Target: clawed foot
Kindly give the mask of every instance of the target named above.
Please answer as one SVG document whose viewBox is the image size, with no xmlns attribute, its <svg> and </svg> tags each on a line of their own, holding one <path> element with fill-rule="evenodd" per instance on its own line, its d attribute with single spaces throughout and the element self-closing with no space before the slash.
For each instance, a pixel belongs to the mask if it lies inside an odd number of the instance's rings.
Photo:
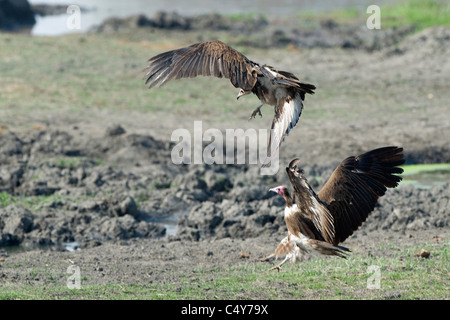
<svg viewBox="0 0 450 320">
<path fill-rule="evenodd" d="M 257 259 L 258 261 L 263 262 L 267 262 L 274 258 L 275 256 L 275 254 L 272 254 L 266 257 Z M 275 270 L 275 269 L 279 271 L 277 272 L 281 271 L 282 267 L 282 266 L 286 261 L 287 259 L 284 260 L 284 261 L 277 265 L 269 269 L 269 271 Z"/>
<path fill-rule="evenodd" d="M 251 119 L 256 117 L 257 114 L 261 115 L 259 116 L 262 117 L 262 115 L 261 110 L 260 110 L 263 105 L 261 105 L 255 109 L 249 118 L 250 121 Z"/>
<path fill-rule="evenodd" d="M 275 269 L 279 272 L 280 272 L 282 268 L 281 264 L 277 265 L 269 269 L 269 271 L 275 270 Z"/>
<path fill-rule="evenodd" d="M 266 257 L 257 259 L 258 261 L 263 262 L 267 262 L 271 259 L 275 257 L 274 256 L 276 255 L 272 254 Z"/>
</svg>

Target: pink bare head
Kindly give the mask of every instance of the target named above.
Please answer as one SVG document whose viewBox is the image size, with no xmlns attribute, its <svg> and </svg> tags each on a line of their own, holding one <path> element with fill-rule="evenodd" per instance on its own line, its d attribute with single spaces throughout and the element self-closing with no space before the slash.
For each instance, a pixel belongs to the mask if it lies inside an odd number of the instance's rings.
<svg viewBox="0 0 450 320">
<path fill-rule="evenodd" d="M 279 186 L 269 189 L 269 191 L 272 191 L 277 193 L 284 198 L 285 197 L 285 193 L 286 187 L 284 186 Z"/>
</svg>

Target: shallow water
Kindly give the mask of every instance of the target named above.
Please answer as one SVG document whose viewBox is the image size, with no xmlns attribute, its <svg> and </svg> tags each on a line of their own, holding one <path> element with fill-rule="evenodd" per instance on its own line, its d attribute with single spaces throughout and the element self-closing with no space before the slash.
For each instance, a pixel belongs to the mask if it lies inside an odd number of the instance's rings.
<svg viewBox="0 0 450 320">
<path fill-rule="evenodd" d="M 431 164 L 415 165 L 403 166 L 405 171 L 403 175 L 403 179 L 402 184 L 413 184 L 416 188 L 427 189 L 437 185 L 442 185 L 450 181 L 450 164 L 443 164 Z"/>
<path fill-rule="evenodd" d="M 31 4 L 75 5 L 89 10 L 81 13 L 80 20 L 80 29 L 70 30 L 67 26 L 68 14 L 53 16 L 37 17 L 37 22 L 31 30 L 31 35 L 50 36 L 71 33 L 81 33 L 86 32 L 109 17 L 126 17 L 137 14 L 143 14 L 151 18 L 158 11 L 176 12 L 187 16 L 210 13 L 229 14 L 242 14 L 255 13 L 274 18 L 292 16 L 301 12 L 316 12 L 347 8 L 358 8 L 364 13 L 369 5 L 373 4 L 373 0 L 338 0 L 334 1 L 294 0 L 280 0 L 276 1 L 262 0 L 258 1 L 250 0 L 194 0 L 190 1 L 168 0 L 129 0 L 125 1 L 119 0 L 79 0 L 75 1 L 59 0 L 29 0 Z M 387 0 L 378 0 L 377 5 L 382 6 Z"/>
<path fill-rule="evenodd" d="M 66 242 L 68 243 L 50 244 L 41 245 L 33 244 L 23 244 L 12 246 L 0 247 L 2 249 L 9 253 L 15 253 L 28 251 L 35 250 L 39 250 L 62 251 L 67 251 L 71 252 L 75 251 L 80 250 L 80 244 L 77 242 Z"/>
<path fill-rule="evenodd" d="M 162 226 L 166 228 L 166 235 L 175 235 L 177 230 L 177 224 L 179 216 L 180 215 L 175 215 L 171 216 L 163 217 L 153 218 L 148 221 Z"/>
</svg>

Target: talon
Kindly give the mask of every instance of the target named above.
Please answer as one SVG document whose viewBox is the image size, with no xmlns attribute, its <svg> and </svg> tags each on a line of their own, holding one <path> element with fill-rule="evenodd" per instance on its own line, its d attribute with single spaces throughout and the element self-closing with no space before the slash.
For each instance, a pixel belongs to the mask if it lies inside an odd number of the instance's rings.
<svg viewBox="0 0 450 320">
<path fill-rule="evenodd" d="M 262 115 L 261 110 L 260 110 L 263 105 L 263 104 L 261 105 L 253 111 L 253 112 L 249 118 L 250 121 L 251 119 L 256 117 L 257 114 L 259 114 L 262 119 Z"/>
<path fill-rule="evenodd" d="M 257 260 L 261 262 L 267 262 L 275 256 L 276 255 L 272 254 L 268 256 L 263 258 L 258 258 Z"/>
<path fill-rule="evenodd" d="M 268 270 L 271 271 L 275 269 L 277 269 L 278 272 L 280 272 L 282 268 L 281 265 L 277 265 L 273 267 Z"/>
</svg>

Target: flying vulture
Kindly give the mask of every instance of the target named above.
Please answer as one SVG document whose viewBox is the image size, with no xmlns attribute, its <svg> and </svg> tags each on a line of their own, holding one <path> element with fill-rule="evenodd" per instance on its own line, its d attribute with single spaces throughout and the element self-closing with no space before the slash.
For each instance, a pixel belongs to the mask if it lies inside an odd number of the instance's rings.
<svg viewBox="0 0 450 320">
<path fill-rule="evenodd" d="M 388 188 L 395 188 L 402 179 L 399 175 L 404 171 L 398 166 L 404 163 L 403 149 L 394 146 L 375 149 L 360 155 L 348 157 L 336 168 L 323 188 L 316 194 L 308 183 L 303 171 L 297 167 L 298 159 L 292 160 L 286 170 L 293 189 L 292 195 L 285 186 L 280 186 L 270 189 L 283 197 L 286 202 L 284 217 L 289 234 L 282 240 L 273 254 L 261 260 L 265 261 L 274 256 L 286 255 L 285 259 L 278 265 L 272 268 L 280 270 L 282 265 L 287 261 L 297 262 L 305 254 L 334 255 L 344 258 L 349 249 L 338 245 L 353 233 L 366 219 L 373 210 L 379 197 L 383 196 Z"/>
<path fill-rule="evenodd" d="M 258 114 L 262 117 L 261 108 L 264 104 L 273 105 L 275 114 L 272 122 L 268 153 L 268 157 L 263 161 L 263 166 L 268 166 L 278 148 L 290 131 L 297 123 L 301 114 L 306 93 L 314 94 L 315 85 L 303 83 L 293 74 L 289 72 L 276 70 L 272 67 L 265 65 L 261 65 L 250 60 L 244 55 L 221 41 L 216 40 L 196 44 L 186 47 L 162 53 L 150 58 L 148 66 L 144 69 L 146 81 L 150 89 L 158 84 L 162 86 L 172 79 L 189 78 L 200 76 L 212 76 L 229 79 L 235 88 L 241 88 L 236 98 L 252 93 L 256 95 L 262 103 L 254 110 L 249 119 L 253 118 Z"/>
</svg>

